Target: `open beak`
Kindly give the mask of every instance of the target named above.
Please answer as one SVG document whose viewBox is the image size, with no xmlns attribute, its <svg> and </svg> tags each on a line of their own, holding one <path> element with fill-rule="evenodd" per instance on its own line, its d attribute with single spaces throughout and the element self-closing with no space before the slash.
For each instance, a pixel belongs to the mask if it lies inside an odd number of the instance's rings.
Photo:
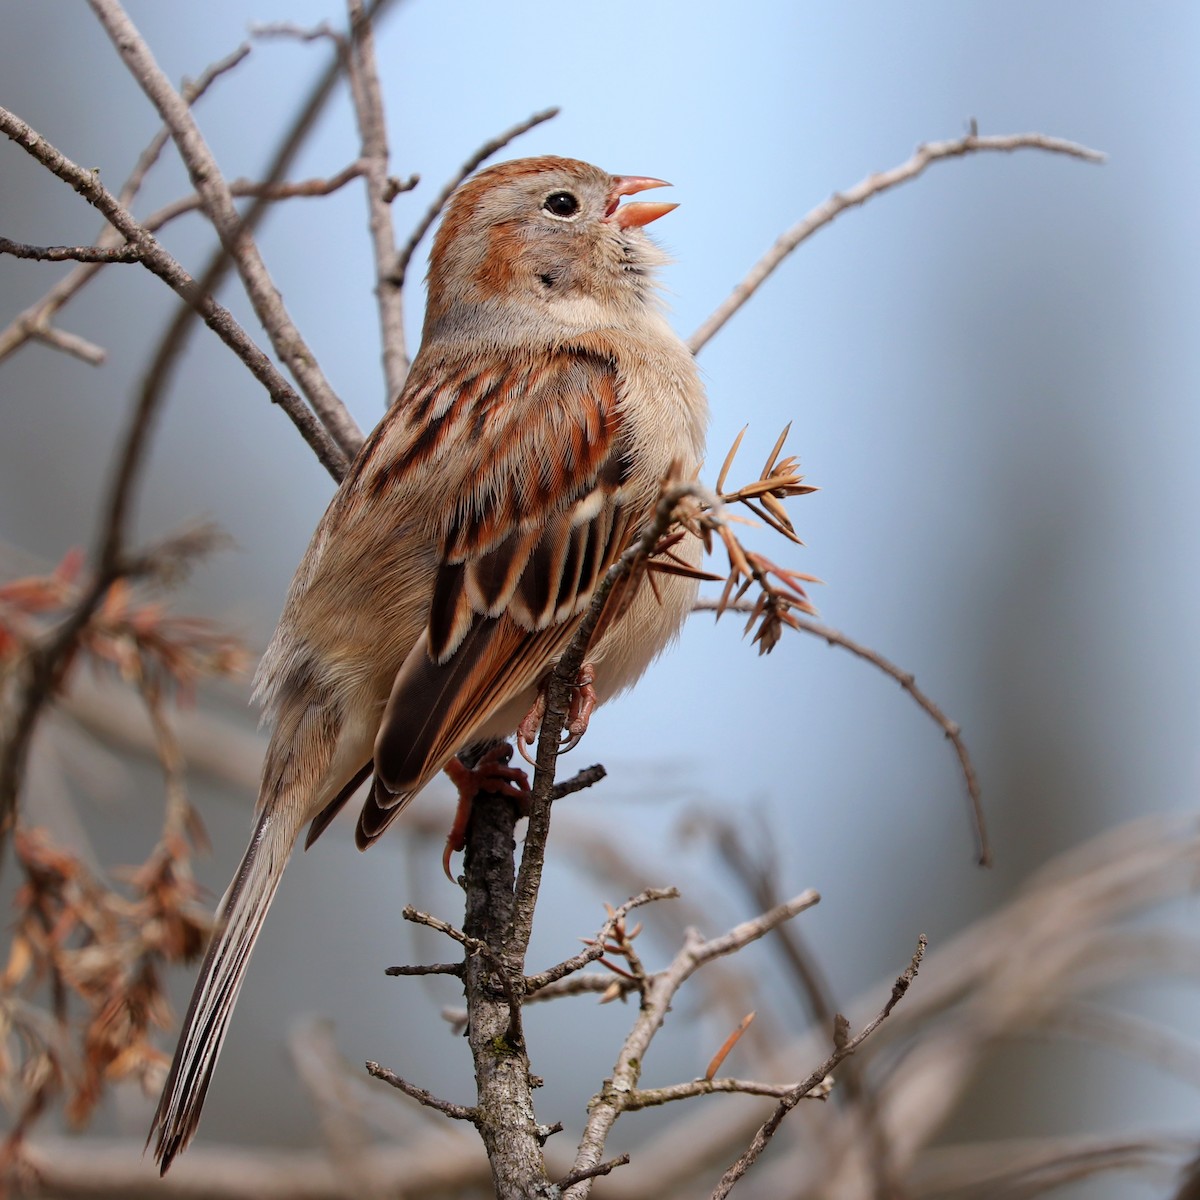
<svg viewBox="0 0 1200 1200">
<path fill-rule="evenodd" d="M 614 184 L 609 193 L 606 218 L 620 228 L 642 227 L 677 208 L 677 203 L 635 202 L 618 207 L 620 197 L 659 187 L 670 186 L 666 181 L 649 177 L 619 176 L 614 178 Z"/>
</svg>

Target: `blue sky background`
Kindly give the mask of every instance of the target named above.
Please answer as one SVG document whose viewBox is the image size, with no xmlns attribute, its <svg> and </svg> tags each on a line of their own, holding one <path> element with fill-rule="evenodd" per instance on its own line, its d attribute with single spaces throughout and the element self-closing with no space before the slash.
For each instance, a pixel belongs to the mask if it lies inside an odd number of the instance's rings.
<svg viewBox="0 0 1200 1200">
<path fill-rule="evenodd" d="M 998 867 L 979 873 L 955 762 L 938 732 L 891 683 L 844 654 L 798 636 L 760 660 L 733 623 L 700 618 L 636 693 L 601 713 L 576 759 L 605 762 L 614 778 L 580 804 L 580 818 L 619 828 L 658 883 L 671 876 L 677 822 L 696 807 L 763 816 L 790 890 L 818 886 L 824 902 L 803 920 L 841 997 L 895 973 L 921 930 L 937 941 L 996 904 L 1036 865 L 1094 832 L 1144 812 L 1192 811 L 1196 805 L 1198 424 L 1197 51 L 1200 10 L 1188 5 L 609 3 L 597 6 L 409 0 L 378 31 L 395 174 L 421 173 L 422 186 L 394 203 L 401 239 L 466 155 L 501 129 L 552 103 L 564 113 L 519 141 L 506 156 L 554 152 L 672 181 L 680 208 L 653 230 L 677 260 L 663 275 L 677 329 L 689 334 L 780 232 L 832 192 L 906 159 L 918 142 L 959 136 L 973 117 L 984 134 L 1035 130 L 1086 142 L 1111 156 L 1102 168 L 1033 152 L 954 161 L 840 219 L 797 253 L 700 356 L 713 407 L 710 479 L 737 430 L 749 421 L 742 468 L 753 472 L 785 423 L 816 494 L 792 504 L 805 549 L 773 552 L 825 581 L 813 595 L 824 619 L 909 668 L 965 729 L 984 783 Z M 305 1009 L 334 1013 L 344 1053 L 463 1089 L 468 1059 L 436 1029 L 436 997 L 419 999 L 411 1033 L 396 1030 L 399 987 L 378 969 L 413 952 L 395 913 L 411 895 L 397 841 L 361 858 L 343 824 L 290 871 L 250 975 L 204 1129 L 210 1138 L 305 1137 L 302 1101 L 248 1124 L 234 1092 L 265 1110 L 284 1068 L 277 1031 Z M 152 537 L 199 515 L 216 519 L 237 544 L 197 572 L 185 603 L 231 623 L 261 646 L 332 484 L 243 370 L 199 332 L 169 405 L 142 498 L 141 533 Z M 100 371 L 31 345 L 0 371 L 0 538 L 53 560 L 90 535 L 96 497 L 152 333 L 170 314 L 161 284 L 132 268 L 112 268 L 60 322 L 111 349 Z M 84 6 L 9 5 L 0 46 L 0 100 L 114 187 L 156 126 L 148 108 Z M 353 186 L 335 197 L 280 205 L 260 242 L 293 316 L 363 427 L 377 420 L 384 404 L 362 197 Z M 324 46 L 268 41 L 203 101 L 199 120 L 227 176 L 254 175 L 328 53 Z M 988 1098 L 1004 1131 L 1200 1125 L 1195 1094 L 1124 1062 L 1052 1113 L 1022 1080 L 1000 1081 Z M 193 75 L 244 38 L 249 21 L 340 19 L 328 1 L 218 0 L 202 5 L 129 5 L 169 75 Z M 37 242 L 91 241 L 98 221 L 79 199 L 8 144 L 0 148 L 0 221 L 7 236 Z M 597 924 L 598 898 L 569 866 L 551 869 L 545 957 Z M 334 102 L 293 175 L 332 174 L 356 155 L 346 97 Z M 202 871 L 219 895 L 249 828 L 245 800 L 206 798 L 218 849 Z M 57 277 L 57 267 L 0 261 L 0 320 L 6 321 Z M 1141 1002 L 1195 1039 L 1195 996 L 1157 986 Z M 587 1079 L 547 1089 L 545 1104 L 579 1107 L 610 1061 L 605 1042 Z M 211 240 L 195 218 L 173 225 L 166 242 L 194 265 Z M 138 206 L 142 213 L 187 189 L 181 169 L 163 164 Z M 685 1033 L 667 1051 L 664 1078 L 694 1074 L 698 1042 Z M 454 895 L 427 863 L 426 902 L 453 912 Z M 111 814 L 112 830 L 136 829 L 141 801 L 125 798 Z M 714 929 L 746 914 L 730 893 L 714 912 Z M 412 288 L 407 311 L 414 349 L 423 297 Z M 1106 1196 L 1145 1195 L 1115 1183 Z"/>
</svg>

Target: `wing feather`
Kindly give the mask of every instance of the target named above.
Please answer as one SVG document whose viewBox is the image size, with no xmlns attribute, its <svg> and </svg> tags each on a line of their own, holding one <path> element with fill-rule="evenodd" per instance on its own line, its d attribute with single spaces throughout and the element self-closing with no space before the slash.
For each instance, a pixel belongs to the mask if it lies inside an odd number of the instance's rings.
<svg viewBox="0 0 1200 1200">
<path fill-rule="evenodd" d="M 600 578 L 644 518 L 645 498 L 628 496 L 629 454 L 621 412 L 619 379 L 615 358 L 590 348 L 565 346 L 536 362 L 519 360 L 501 368 L 455 372 L 442 362 L 442 378 L 457 379 L 455 396 L 437 395 L 418 382 L 402 402 L 412 423 L 423 418 L 423 430 L 408 429 L 399 454 L 406 472 L 425 461 L 454 499 L 437 534 L 439 553 L 427 627 L 397 673 L 374 746 L 376 783 L 359 819 L 358 844 L 371 843 L 414 794 L 505 705 L 536 684 L 570 640 Z M 364 463 L 362 484 L 378 492 L 384 475 L 396 480 L 396 456 L 383 438 L 372 450 L 379 464 Z M 437 468 L 456 463 L 459 475 Z"/>
</svg>

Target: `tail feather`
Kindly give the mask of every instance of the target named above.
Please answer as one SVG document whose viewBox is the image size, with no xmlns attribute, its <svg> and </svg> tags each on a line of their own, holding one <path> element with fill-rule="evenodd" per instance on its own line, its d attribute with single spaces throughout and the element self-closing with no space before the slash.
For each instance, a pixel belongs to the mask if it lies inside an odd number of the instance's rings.
<svg viewBox="0 0 1200 1200">
<path fill-rule="evenodd" d="M 221 906 L 218 924 L 195 986 L 173 1061 L 146 1144 L 155 1141 L 154 1155 L 164 1175 L 176 1155 L 185 1149 L 197 1130 L 204 1101 L 253 948 L 288 858 L 293 838 L 281 837 L 270 815 L 262 814 L 235 879 Z"/>
</svg>

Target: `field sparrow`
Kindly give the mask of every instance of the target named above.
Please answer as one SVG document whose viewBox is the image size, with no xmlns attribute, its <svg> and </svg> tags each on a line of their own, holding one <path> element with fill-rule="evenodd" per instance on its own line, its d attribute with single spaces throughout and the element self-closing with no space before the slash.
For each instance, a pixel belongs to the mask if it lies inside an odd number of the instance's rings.
<svg viewBox="0 0 1200 1200">
<path fill-rule="evenodd" d="M 314 533 L 258 672 L 257 691 L 273 724 L 250 844 L 219 910 L 217 929 L 199 975 L 150 1135 L 163 1173 L 192 1137 L 250 955 L 293 845 L 307 823 L 309 845 L 368 776 L 374 780 L 357 822 L 357 845 L 369 846 L 416 793 L 463 748 L 513 733 L 537 700 L 540 683 L 569 642 L 600 578 L 650 517 L 668 471 L 694 476 L 702 457 L 708 406 L 691 354 L 664 321 L 651 273 L 665 258 L 642 229 L 676 205 L 619 200 L 663 183 L 651 178 L 614 176 L 581 161 L 542 156 L 491 166 L 462 185 L 451 199 L 432 248 L 422 345 L 402 393 L 364 445 Z M 589 651 L 598 703 L 629 687 L 676 634 L 694 595 L 694 581 L 668 573 L 641 590 Z M 674 553 L 695 563 L 700 544 L 690 535 Z"/>
</svg>

